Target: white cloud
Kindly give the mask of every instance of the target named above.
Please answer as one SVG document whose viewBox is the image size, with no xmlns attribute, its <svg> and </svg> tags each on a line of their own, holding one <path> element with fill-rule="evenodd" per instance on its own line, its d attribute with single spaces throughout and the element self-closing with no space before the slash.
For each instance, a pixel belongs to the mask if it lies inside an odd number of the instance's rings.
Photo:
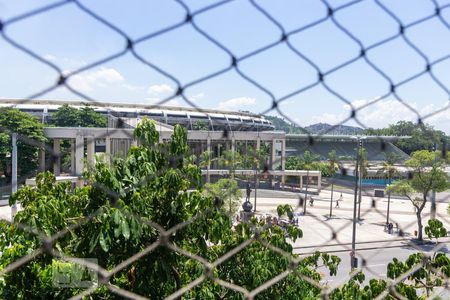
<svg viewBox="0 0 450 300">
<path fill-rule="evenodd" d="M 123 76 L 116 70 L 112 68 L 108 68 L 102 67 L 100 69 L 75 75 L 69 78 L 69 84 L 74 88 L 80 91 L 85 92 L 93 91 L 96 88 L 105 88 L 109 85 L 118 83 L 124 81 Z"/>
<path fill-rule="evenodd" d="M 322 114 L 317 116 L 313 116 L 311 119 L 312 123 L 323 123 L 332 124 L 332 125 L 340 123 L 341 121 L 345 119 L 345 117 L 341 114 L 334 114 L 328 113 L 324 113 Z M 310 124 L 305 124 L 308 125 Z"/>
<path fill-rule="evenodd" d="M 55 56 L 50 54 L 47 54 L 43 56 L 43 58 L 49 61 L 55 61 L 56 59 L 56 57 Z"/>
<path fill-rule="evenodd" d="M 205 94 L 202 92 L 199 93 L 192 96 L 188 97 L 189 100 L 194 102 L 199 100 L 203 98 L 204 98 Z"/>
<path fill-rule="evenodd" d="M 161 84 L 159 85 L 154 85 L 150 86 L 147 90 L 147 93 L 153 95 L 157 95 L 171 93 L 175 90 L 170 86 L 166 84 Z"/>
<path fill-rule="evenodd" d="M 244 106 L 250 106 L 256 104 L 256 100 L 255 98 L 245 97 L 239 97 L 237 98 L 233 98 L 219 103 L 218 109 L 223 110 L 233 110 L 240 109 Z"/>
</svg>

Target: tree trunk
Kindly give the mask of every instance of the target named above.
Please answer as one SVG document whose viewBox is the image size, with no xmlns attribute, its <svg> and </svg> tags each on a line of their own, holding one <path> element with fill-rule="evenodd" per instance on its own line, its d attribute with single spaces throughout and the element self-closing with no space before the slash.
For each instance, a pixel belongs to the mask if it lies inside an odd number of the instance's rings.
<svg viewBox="0 0 450 300">
<path fill-rule="evenodd" d="M 418 230 L 418 239 L 419 241 L 423 241 L 422 231 L 423 231 L 422 219 L 421 214 L 421 210 L 418 209 L 416 214 L 417 218 Z"/>
</svg>

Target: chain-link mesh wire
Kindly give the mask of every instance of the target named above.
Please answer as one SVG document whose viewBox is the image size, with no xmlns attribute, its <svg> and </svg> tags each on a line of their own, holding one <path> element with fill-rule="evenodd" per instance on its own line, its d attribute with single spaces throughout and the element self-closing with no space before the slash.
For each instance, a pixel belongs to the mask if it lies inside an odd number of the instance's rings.
<svg viewBox="0 0 450 300">
<path fill-rule="evenodd" d="M 449 96 L 448 84 L 434 72 L 436 67 L 444 64 L 450 57 L 450 53 L 437 58 L 431 58 L 408 36 L 408 32 L 429 22 L 437 22 L 450 31 L 449 21 L 444 14 L 450 10 L 450 3 L 442 4 L 433 0 L 434 13 L 406 23 L 389 8 L 383 0 L 370 2 L 399 27 L 397 32 L 370 44 L 364 42 L 347 28 L 338 16 L 365 1 L 351 1 L 341 5 L 334 5 L 324 0 L 320 2 L 325 13 L 322 17 L 289 31 L 264 5 L 256 1 L 247 1 L 253 11 L 267 20 L 279 34 L 278 38 L 243 55 L 238 55 L 227 45 L 219 41 L 220 37 L 212 34 L 198 22 L 198 18 L 221 10 L 235 1 L 219 1 L 194 11 L 183 0 L 175 1 L 184 12 L 183 18 L 156 31 L 134 38 L 129 35 L 117 25 L 103 17 L 81 1 L 72 0 L 54 2 L 11 18 L 0 20 L 0 30 L 3 41 L 59 74 L 57 81 L 42 88 L 16 104 L 26 104 L 29 100 L 44 97 L 56 89 L 65 88 L 88 103 L 101 106 L 101 101 L 74 87 L 70 82 L 73 77 L 116 60 L 129 54 L 139 63 L 166 78 L 176 86 L 174 93 L 156 103 L 148 104 L 147 108 L 158 107 L 178 97 L 199 112 L 206 111 L 188 96 L 187 91 L 191 88 L 234 71 L 243 82 L 248 83 L 270 99 L 270 106 L 262 110 L 261 114 L 275 112 L 296 125 L 295 120 L 282 109 L 281 103 L 320 86 L 350 108 L 350 114 L 342 120 L 316 135 L 300 127 L 307 136 L 303 142 L 304 150 L 318 151 L 317 144 L 322 137 L 336 128 L 352 120 L 365 129 L 369 127 L 357 117 L 361 111 L 391 97 L 416 116 L 419 127 L 436 115 L 449 113 L 450 103 L 424 115 L 398 93 L 400 88 L 426 75 L 436 87 Z M 381 230 L 380 221 L 387 219 L 385 203 L 366 189 L 362 190 L 363 203 L 371 205 L 362 208 L 358 217 L 357 232 L 358 242 L 356 255 L 362 263 L 347 276 L 335 284 L 314 280 L 298 270 L 299 264 L 316 251 L 324 251 L 335 254 L 344 253 L 348 256 L 352 250 L 348 232 L 354 223 L 353 210 L 353 201 L 357 202 L 356 192 L 350 190 L 338 191 L 350 196 L 340 200 L 343 207 L 334 209 L 345 213 L 340 218 L 324 217 L 329 201 L 326 195 L 308 196 L 308 183 L 306 183 L 306 197 L 288 196 L 295 212 L 306 211 L 305 222 L 299 225 L 306 231 L 321 238 L 292 242 L 295 255 L 273 244 L 263 237 L 263 233 L 272 230 L 269 222 L 260 226 L 252 224 L 253 234 L 223 255 L 211 261 L 178 245 L 171 238 L 210 213 L 214 208 L 199 211 L 190 219 L 169 227 L 128 211 L 122 211 L 126 218 L 137 220 L 156 233 L 157 238 L 136 253 L 131 253 L 120 263 L 110 268 L 79 257 L 71 257 L 56 246 L 58 242 L 86 224 L 98 219 L 104 211 L 98 209 L 55 234 L 39 231 L 32 226 L 10 221 L 15 226 L 40 240 L 40 247 L 5 266 L 0 271 L 1 276 L 15 273 L 41 255 L 48 255 L 88 267 L 98 272 L 99 283 L 80 292 L 72 299 L 81 299 L 104 287 L 119 297 L 145 299 L 152 295 L 139 295 L 129 290 L 112 283 L 110 279 L 124 271 L 129 271 L 132 265 L 160 247 L 196 262 L 203 270 L 197 279 L 175 288 L 167 298 L 176 299 L 207 281 L 211 281 L 226 290 L 231 290 L 241 294 L 246 298 L 253 299 L 269 288 L 283 281 L 292 274 L 321 290 L 320 297 L 327 298 L 361 270 L 371 277 L 385 279 L 387 284 L 377 298 L 382 298 L 388 295 L 401 299 L 406 299 L 395 288 L 423 266 L 441 276 L 443 281 L 435 291 L 441 292 L 448 287 L 447 273 L 434 265 L 430 265 L 426 259 L 401 273 L 392 280 L 388 280 L 371 261 L 386 249 L 398 249 L 402 247 L 429 255 L 440 250 L 446 252 L 445 243 L 430 244 L 425 246 L 414 243 L 406 233 L 414 230 L 417 224 L 413 210 L 391 211 L 391 219 L 397 226 L 398 239 L 387 235 L 385 239 L 371 238 L 371 230 Z M 32 17 L 46 14 L 65 6 L 74 7 L 81 13 L 103 26 L 123 40 L 123 47 L 76 70 L 66 71 L 50 59 L 39 54 L 38 50 L 21 43 L 8 30 Z M 139 45 L 178 30 L 186 26 L 193 30 L 228 57 L 229 62 L 226 67 L 215 70 L 184 84 L 177 76 L 159 66 L 158 59 L 149 59 L 136 50 Z M 283 44 L 298 60 L 312 68 L 316 74 L 316 79 L 306 85 L 299 85 L 284 96 L 275 96 L 279 93 L 264 85 L 242 67 L 243 63 Z M 258 243 L 275 254 L 285 258 L 290 263 L 285 270 L 252 290 L 216 277 L 215 270 L 237 254 L 254 243 Z M 324 23 L 329 23 L 338 31 L 354 42 L 358 50 L 356 55 L 327 69 L 323 69 L 321 62 L 307 56 L 291 41 L 295 36 L 310 31 Z M 362 62 L 386 82 L 389 88 L 380 97 L 359 106 L 328 83 L 329 79 L 357 62 Z M 425 68 L 399 81 L 394 79 L 371 59 L 370 53 L 388 45 L 393 40 L 400 40 L 424 62 Z M 61 158 L 63 154 L 54 151 L 52 147 L 19 134 L 19 142 L 38 147 L 44 147 L 49 156 L 48 165 Z M 128 186 L 123 193 L 145 185 L 168 171 L 180 157 L 175 156 L 167 167 Z M 94 182 L 94 186 L 107 195 L 113 205 L 123 197 L 106 185 Z M 126 137 L 133 139 L 132 130 L 115 128 L 95 137 L 99 139 L 110 137 L 113 132 L 120 132 Z M 373 156 L 386 151 L 388 142 L 379 136 L 375 141 Z M 255 170 L 266 177 L 278 160 L 269 160 L 266 164 Z M 235 132 L 226 128 L 221 136 L 224 141 L 234 141 Z M 445 211 L 437 210 L 437 217 L 449 227 L 450 221 Z M 447 145 L 443 142 L 439 147 L 445 159 Z M 444 203 L 450 198 L 444 193 L 439 200 Z M 1 127 L 2 132 L 12 134 L 13 130 Z M 354 170 L 342 167 L 342 173 L 350 173 Z M 323 185 L 328 190 L 334 182 L 329 181 Z M 401 214 L 411 216 L 411 220 L 405 221 Z M 84 141 L 74 146 L 84 149 Z M 20 174 L 25 179 L 36 174 Z M 380 263 L 384 268 L 390 260 L 385 260 Z M 369 224 L 373 220 L 378 220 L 378 224 Z M 423 217 L 428 219 L 428 214 L 424 211 Z M 359 143 L 354 139 L 355 149 Z M 59 41 L 46 41 L 53 44 Z M 348 264 L 344 258 L 342 264 Z"/>
</svg>

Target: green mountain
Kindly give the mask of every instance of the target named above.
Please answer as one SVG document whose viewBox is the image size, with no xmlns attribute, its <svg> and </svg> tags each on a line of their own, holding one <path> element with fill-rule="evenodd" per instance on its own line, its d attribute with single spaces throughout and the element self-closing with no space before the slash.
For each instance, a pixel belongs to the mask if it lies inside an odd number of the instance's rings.
<svg viewBox="0 0 450 300">
<path fill-rule="evenodd" d="M 271 121 L 275 127 L 275 130 L 279 130 L 288 133 L 301 134 L 305 134 L 309 133 L 314 134 L 323 134 L 346 135 L 353 135 L 362 134 L 363 130 L 362 128 L 344 125 L 338 125 L 334 127 L 333 125 L 322 123 L 313 124 L 305 127 L 301 127 L 291 123 L 282 118 L 275 116 L 265 116 L 266 119 Z"/>
</svg>

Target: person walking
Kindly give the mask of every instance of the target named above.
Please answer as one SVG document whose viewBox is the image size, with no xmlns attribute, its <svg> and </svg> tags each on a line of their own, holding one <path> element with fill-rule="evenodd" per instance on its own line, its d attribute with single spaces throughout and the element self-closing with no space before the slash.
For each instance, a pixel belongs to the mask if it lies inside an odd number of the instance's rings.
<svg viewBox="0 0 450 300">
<path fill-rule="evenodd" d="M 342 193 L 341 193 L 339 198 L 336 202 L 336 206 L 334 207 L 339 208 L 339 204 L 341 200 L 342 202 L 343 198 Z"/>
</svg>

